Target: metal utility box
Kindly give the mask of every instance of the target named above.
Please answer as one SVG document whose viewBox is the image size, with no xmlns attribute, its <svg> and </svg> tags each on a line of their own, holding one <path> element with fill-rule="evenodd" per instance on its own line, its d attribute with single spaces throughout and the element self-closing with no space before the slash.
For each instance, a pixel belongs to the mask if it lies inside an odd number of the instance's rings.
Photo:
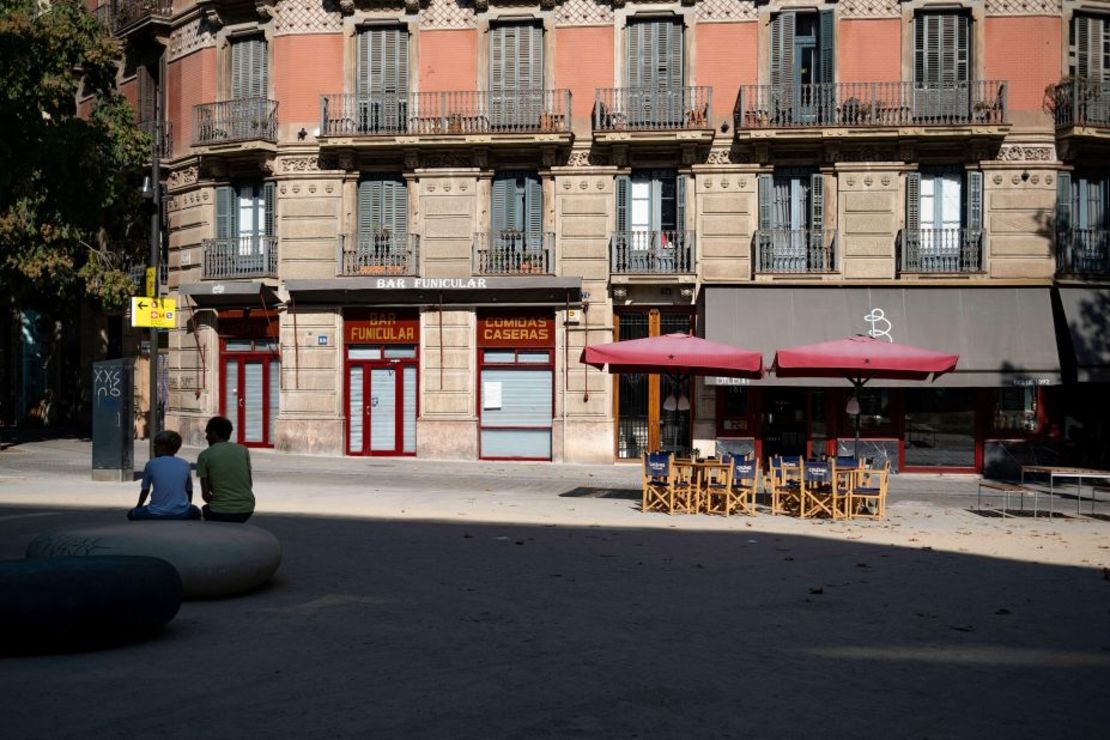
<svg viewBox="0 0 1110 740">
<path fill-rule="evenodd" d="M 129 481 L 133 479 L 134 456 L 133 433 L 133 359 L 118 359 L 93 363 L 92 444 L 92 479 L 100 481 Z"/>
</svg>

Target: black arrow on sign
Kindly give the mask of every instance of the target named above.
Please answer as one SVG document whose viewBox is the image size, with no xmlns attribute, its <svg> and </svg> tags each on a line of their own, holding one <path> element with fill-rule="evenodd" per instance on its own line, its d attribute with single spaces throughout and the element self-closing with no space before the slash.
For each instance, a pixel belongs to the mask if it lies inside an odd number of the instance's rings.
<svg viewBox="0 0 1110 740">
<path fill-rule="evenodd" d="M 141 309 L 145 309 L 146 305 L 143 301 L 139 301 L 136 305 Z"/>
</svg>

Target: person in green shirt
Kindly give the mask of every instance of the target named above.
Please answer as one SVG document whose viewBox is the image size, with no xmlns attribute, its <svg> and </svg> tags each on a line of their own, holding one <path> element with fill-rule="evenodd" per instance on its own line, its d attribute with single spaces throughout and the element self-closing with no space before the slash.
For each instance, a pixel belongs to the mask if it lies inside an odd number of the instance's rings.
<svg viewBox="0 0 1110 740">
<path fill-rule="evenodd" d="M 231 421 L 223 416 L 211 417 L 206 426 L 206 437 L 209 447 L 200 453 L 197 459 L 196 471 L 199 479 L 202 498 L 206 502 L 202 509 L 204 519 L 208 521 L 233 522 L 247 522 L 255 509 L 255 499 L 252 489 L 252 475 L 248 448 L 229 441 L 233 427 Z"/>
</svg>

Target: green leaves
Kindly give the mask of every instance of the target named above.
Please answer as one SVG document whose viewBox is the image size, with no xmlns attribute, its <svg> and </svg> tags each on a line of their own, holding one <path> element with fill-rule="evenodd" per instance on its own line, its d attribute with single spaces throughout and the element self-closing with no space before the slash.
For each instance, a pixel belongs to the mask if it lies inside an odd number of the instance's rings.
<svg viewBox="0 0 1110 740">
<path fill-rule="evenodd" d="M 143 262 L 148 216 L 138 190 L 152 142 L 134 123 L 134 112 L 115 87 L 122 48 L 77 0 L 55 0 L 40 13 L 34 0 L 0 0 L 0 294 L 11 294 L 21 306 L 48 310 L 86 294 L 112 309 L 125 303 L 133 288 L 128 271 L 131 264 Z"/>
</svg>

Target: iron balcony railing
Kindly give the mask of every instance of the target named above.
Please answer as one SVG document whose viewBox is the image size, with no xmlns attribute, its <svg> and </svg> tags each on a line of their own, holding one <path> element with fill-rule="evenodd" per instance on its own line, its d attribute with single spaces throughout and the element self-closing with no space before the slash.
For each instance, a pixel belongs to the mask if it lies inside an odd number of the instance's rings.
<svg viewBox="0 0 1110 740">
<path fill-rule="evenodd" d="M 115 0 L 96 7 L 95 15 L 99 23 L 115 33 L 149 17 L 158 17 L 168 20 L 172 15 L 172 0 Z"/>
<path fill-rule="evenodd" d="M 711 128 L 710 116 L 712 103 L 712 87 L 695 87 L 669 88 L 642 87 L 638 88 L 607 88 L 597 89 L 592 117 L 592 123 L 594 131 L 640 130 L 703 129 Z"/>
<path fill-rule="evenodd" d="M 825 127 L 880 127 L 970 124 L 998 125 L 1007 122 L 1006 83 L 998 80 L 943 84 L 923 84 L 908 82 L 836 83 L 776 86 L 758 85 L 741 86 L 734 110 L 734 125 L 737 130 L 752 129 Z"/>
<path fill-rule="evenodd" d="M 1094 229 L 1074 229 L 1057 234 L 1057 269 L 1061 274 L 1110 276 L 1110 230 Z"/>
<path fill-rule="evenodd" d="M 755 251 L 755 272 L 767 274 L 788 274 L 803 273 L 810 274 L 833 273 L 837 271 L 837 244 L 838 234 L 835 230 L 771 228 L 757 230 L 753 239 Z"/>
<path fill-rule="evenodd" d="M 610 244 L 610 269 L 613 274 L 687 274 L 696 272 L 694 254 L 695 238 L 693 232 L 682 230 L 631 230 L 612 233 Z"/>
<path fill-rule="evenodd" d="M 367 233 L 339 235 L 337 246 L 337 270 L 339 276 L 382 275 L 414 276 L 418 274 L 420 237 L 416 234 L 382 229 Z"/>
<path fill-rule="evenodd" d="M 173 150 L 173 135 L 172 122 L 168 121 L 161 121 L 161 146 L 158 148 L 159 158 L 166 158 L 170 156 Z M 155 129 L 156 123 L 153 121 L 142 121 L 138 123 L 138 128 L 152 138 L 155 136 Z"/>
<path fill-rule="evenodd" d="M 510 230 L 474 234 L 473 249 L 473 270 L 475 274 L 532 274 L 549 275 L 554 273 L 554 233 L 529 233 Z"/>
<path fill-rule="evenodd" d="M 246 235 L 235 237 L 203 240 L 203 260 L 202 279 L 222 279 L 268 277 L 276 277 L 278 272 L 278 238 L 267 236 Z"/>
<path fill-rule="evenodd" d="M 196 105 L 194 111 L 193 145 L 198 146 L 252 140 L 276 141 L 277 131 L 277 101 L 261 98 L 243 98 L 227 101 Z"/>
<path fill-rule="evenodd" d="M 1075 126 L 1110 126 L 1110 83 L 1080 78 L 1063 82 L 1055 86 L 1052 96 L 1052 103 L 1056 126 L 1060 128 Z"/>
<path fill-rule="evenodd" d="M 571 93 L 564 89 L 520 90 L 499 92 L 475 91 L 372 95 L 332 94 L 321 96 L 321 136 L 401 135 L 557 132 L 570 132 Z"/>
<path fill-rule="evenodd" d="M 907 273 L 978 273 L 983 271 L 983 233 L 982 229 L 960 228 L 927 228 L 914 231 L 903 230 L 899 235 L 900 257 L 900 270 Z"/>
</svg>

